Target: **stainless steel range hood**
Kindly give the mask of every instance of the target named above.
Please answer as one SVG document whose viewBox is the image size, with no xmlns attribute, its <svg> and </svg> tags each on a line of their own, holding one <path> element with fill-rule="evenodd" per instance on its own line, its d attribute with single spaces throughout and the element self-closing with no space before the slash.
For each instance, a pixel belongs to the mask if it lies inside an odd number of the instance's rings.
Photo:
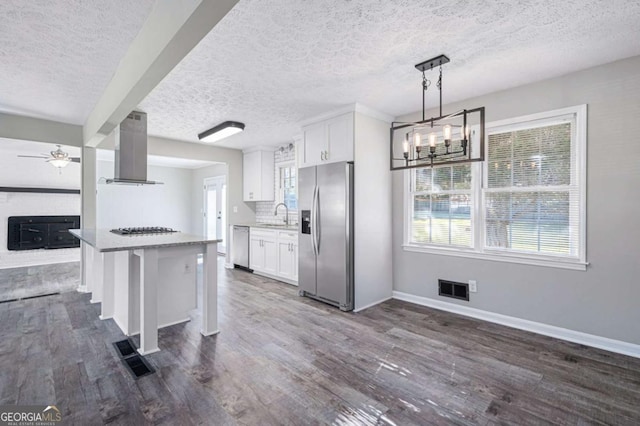
<svg viewBox="0 0 640 426">
<path fill-rule="evenodd" d="M 162 182 L 151 181 L 147 180 L 147 114 L 142 112 L 134 111 L 127 116 L 116 131 L 115 140 L 115 170 L 113 179 L 106 179 L 106 184 L 120 184 L 141 185 L 162 184 Z"/>
</svg>

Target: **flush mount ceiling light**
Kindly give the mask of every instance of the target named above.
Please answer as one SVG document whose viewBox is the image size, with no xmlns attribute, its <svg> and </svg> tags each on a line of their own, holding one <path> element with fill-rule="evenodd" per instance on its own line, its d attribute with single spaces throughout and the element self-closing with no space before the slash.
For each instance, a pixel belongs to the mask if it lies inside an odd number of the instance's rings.
<svg viewBox="0 0 640 426">
<path fill-rule="evenodd" d="M 417 122 L 393 122 L 390 131 L 390 170 L 400 170 L 421 167 L 431 167 L 435 165 L 464 163 L 484 160 L 484 142 L 485 128 L 484 107 L 461 110 L 451 114 L 443 115 L 442 110 L 442 66 L 450 61 L 446 55 L 441 55 L 415 65 L 418 70 L 422 72 L 422 120 Z M 426 119 L 425 114 L 425 99 L 428 88 L 431 83 L 426 77 L 425 73 L 439 66 L 439 77 L 436 85 L 439 92 L 439 116 Z"/>
<path fill-rule="evenodd" d="M 226 121 L 210 129 L 203 132 L 198 135 L 199 140 L 206 142 L 215 142 L 240 132 L 244 130 L 245 125 L 242 123 L 234 121 Z"/>
</svg>

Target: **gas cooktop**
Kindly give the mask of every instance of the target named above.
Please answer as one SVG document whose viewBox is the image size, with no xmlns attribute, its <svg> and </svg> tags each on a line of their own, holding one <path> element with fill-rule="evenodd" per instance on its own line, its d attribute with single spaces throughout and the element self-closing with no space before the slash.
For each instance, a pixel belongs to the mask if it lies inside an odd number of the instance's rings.
<svg viewBox="0 0 640 426">
<path fill-rule="evenodd" d="M 171 228 L 161 227 L 130 227 L 126 228 L 119 228 L 110 230 L 110 232 L 120 235 L 134 235 L 157 234 L 162 234 L 167 233 L 180 232 Z"/>
</svg>

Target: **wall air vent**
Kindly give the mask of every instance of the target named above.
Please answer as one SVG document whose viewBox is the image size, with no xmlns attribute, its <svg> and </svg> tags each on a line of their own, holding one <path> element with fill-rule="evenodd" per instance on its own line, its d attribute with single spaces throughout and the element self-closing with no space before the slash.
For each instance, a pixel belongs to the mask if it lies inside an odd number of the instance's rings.
<svg viewBox="0 0 640 426">
<path fill-rule="evenodd" d="M 462 283 L 439 279 L 438 284 L 439 296 L 449 297 L 462 300 L 469 301 L 469 287 L 467 283 Z"/>
</svg>

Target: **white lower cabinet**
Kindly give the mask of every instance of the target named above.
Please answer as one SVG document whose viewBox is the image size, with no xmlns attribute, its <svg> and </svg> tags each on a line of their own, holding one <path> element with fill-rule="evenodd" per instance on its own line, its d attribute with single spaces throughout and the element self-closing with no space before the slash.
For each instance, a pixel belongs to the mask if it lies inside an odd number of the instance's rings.
<svg viewBox="0 0 640 426">
<path fill-rule="evenodd" d="M 298 240 L 296 231 L 292 231 L 270 230 L 262 228 L 250 227 L 250 268 L 257 274 L 263 275 L 297 285 L 298 273 Z"/>
<path fill-rule="evenodd" d="M 298 276 L 298 242 L 297 233 L 281 231 L 279 231 L 278 240 L 278 270 L 277 272 L 279 276 L 297 282 Z"/>
<path fill-rule="evenodd" d="M 269 274 L 275 274 L 277 270 L 277 236 L 275 231 L 263 230 L 259 228 L 251 228 L 250 233 L 250 268 L 257 272 L 261 272 Z"/>
</svg>

